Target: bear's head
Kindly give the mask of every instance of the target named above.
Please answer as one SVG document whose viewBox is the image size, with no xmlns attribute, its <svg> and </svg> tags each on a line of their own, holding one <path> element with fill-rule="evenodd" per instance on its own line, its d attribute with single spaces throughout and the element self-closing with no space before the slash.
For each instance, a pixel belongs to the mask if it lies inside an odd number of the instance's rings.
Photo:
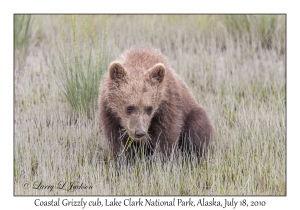
<svg viewBox="0 0 300 210">
<path fill-rule="evenodd" d="M 111 63 L 109 69 L 109 83 L 108 98 L 109 106 L 120 119 L 120 124 L 124 129 L 125 132 L 133 139 L 137 141 L 144 140 L 149 140 L 148 130 L 150 126 L 152 118 L 157 112 L 164 95 L 165 87 L 164 83 L 166 71 L 164 64 L 158 63 L 148 69 L 138 69 L 138 67 L 126 67 L 119 62 L 116 61 Z M 135 68 L 133 70 L 128 68 Z"/>
</svg>

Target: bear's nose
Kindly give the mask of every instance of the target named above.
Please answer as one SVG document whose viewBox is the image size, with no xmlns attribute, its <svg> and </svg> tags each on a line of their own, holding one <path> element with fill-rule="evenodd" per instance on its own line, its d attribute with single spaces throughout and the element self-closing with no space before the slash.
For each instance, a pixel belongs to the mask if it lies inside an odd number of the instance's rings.
<svg viewBox="0 0 300 210">
<path fill-rule="evenodd" d="M 135 133 L 135 137 L 140 138 L 144 136 L 145 136 L 146 133 L 144 131 L 140 130 L 136 130 Z"/>
</svg>

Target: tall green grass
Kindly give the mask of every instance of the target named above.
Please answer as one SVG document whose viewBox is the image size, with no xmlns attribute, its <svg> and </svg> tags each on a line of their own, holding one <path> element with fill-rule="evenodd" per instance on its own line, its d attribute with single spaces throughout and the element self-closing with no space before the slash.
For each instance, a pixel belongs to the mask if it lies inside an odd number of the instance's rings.
<svg viewBox="0 0 300 210">
<path fill-rule="evenodd" d="M 94 16 L 89 18 L 87 23 L 85 16 L 81 16 L 81 19 L 82 29 L 78 29 L 78 19 L 80 16 L 70 15 L 70 21 L 72 28 L 72 42 L 71 49 L 67 49 L 66 44 L 66 34 L 64 29 L 62 30 L 63 50 L 59 51 L 62 67 L 59 82 L 63 95 L 78 114 L 87 116 L 89 118 L 93 118 L 96 108 L 96 103 L 98 96 L 98 90 L 102 74 L 107 67 L 106 42 L 106 20 L 104 16 L 103 20 L 103 39 L 101 53 L 99 50 L 98 38 L 96 32 L 94 20 Z M 92 34 L 87 34 L 87 24 L 92 25 Z M 83 32 L 82 36 L 78 38 L 78 30 L 82 30 Z M 91 48 L 90 41 L 94 41 Z"/>
<path fill-rule="evenodd" d="M 31 37 L 31 35 L 30 31 L 32 27 L 32 16 L 30 15 L 14 15 L 14 40 L 15 48 L 20 49 L 25 52 L 27 49 L 28 48 Z"/>
<path fill-rule="evenodd" d="M 16 55 L 20 57 L 20 63 L 21 61 L 23 62 L 29 46 L 34 34 L 32 27 L 32 15 L 20 15 L 16 14 L 15 16 L 14 14 L 14 43 Z"/>
<path fill-rule="evenodd" d="M 235 36 L 243 36 L 247 35 L 247 38 L 250 44 L 254 43 L 258 40 L 262 48 L 275 49 L 280 51 L 284 51 L 285 46 L 284 45 L 284 39 L 281 46 L 277 46 L 278 42 L 278 37 L 275 35 L 279 29 L 280 30 L 285 31 L 281 26 L 285 24 L 283 16 L 273 15 L 222 15 L 217 18 L 223 25 L 224 23 L 226 30 L 227 28 L 227 33 L 231 34 Z"/>
</svg>

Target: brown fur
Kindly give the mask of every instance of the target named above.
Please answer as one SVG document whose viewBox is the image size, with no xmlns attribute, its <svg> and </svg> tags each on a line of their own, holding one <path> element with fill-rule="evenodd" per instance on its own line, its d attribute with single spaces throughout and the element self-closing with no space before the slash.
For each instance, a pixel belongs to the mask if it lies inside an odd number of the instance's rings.
<svg viewBox="0 0 300 210">
<path fill-rule="evenodd" d="M 187 86 L 169 65 L 166 59 L 159 51 L 149 47 L 145 48 L 134 48 L 125 52 L 119 60 L 111 63 L 109 68 L 109 72 L 104 77 L 100 87 L 99 109 L 99 113 L 101 128 L 112 152 L 115 157 L 119 154 L 124 147 L 128 135 L 135 138 L 134 146 L 130 147 L 129 151 L 136 146 L 140 145 L 140 142 L 146 142 L 146 150 L 147 154 L 152 154 L 154 149 L 158 149 L 168 157 L 175 148 L 180 147 L 189 152 L 194 151 L 199 157 L 212 137 L 212 126 L 204 109 L 198 105 Z M 139 138 L 138 134 L 145 132 L 145 136 Z"/>
</svg>

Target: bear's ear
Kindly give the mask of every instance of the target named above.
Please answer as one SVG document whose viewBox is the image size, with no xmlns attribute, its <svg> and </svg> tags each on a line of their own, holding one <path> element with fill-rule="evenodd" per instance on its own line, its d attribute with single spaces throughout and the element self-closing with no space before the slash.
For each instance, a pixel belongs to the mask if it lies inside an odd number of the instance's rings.
<svg viewBox="0 0 300 210">
<path fill-rule="evenodd" d="M 161 83 L 163 80 L 165 76 L 165 66 L 161 63 L 159 63 L 153 66 L 153 67 L 146 71 L 146 75 L 149 76 L 150 80 L 151 83 L 154 84 Z"/>
<path fill-rule="evenodd" d="M 109 71 L 110 77 L 112 80 L 117 81 L 123 79 L 127 74 L 124 68 L 121 63 L 120 63 L 116 61 L 114 62 L 112 62 L 109 67 Z"/>
</svg>

